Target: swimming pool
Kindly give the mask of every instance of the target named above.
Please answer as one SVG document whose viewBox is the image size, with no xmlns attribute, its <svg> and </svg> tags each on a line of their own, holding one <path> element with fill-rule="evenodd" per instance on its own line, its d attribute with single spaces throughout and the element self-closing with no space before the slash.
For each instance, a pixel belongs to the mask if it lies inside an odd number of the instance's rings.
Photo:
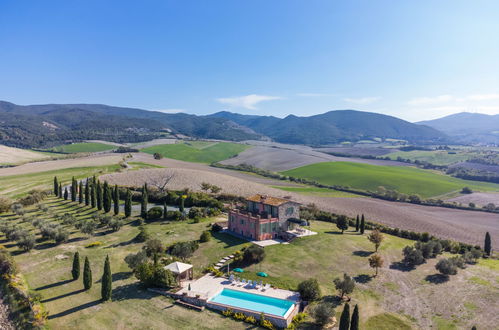
<svg viewBox="0 0 499 330">
<path fill-rule="evenodd" d="M 257 312 L 258 313 L 262 312 L 279 316 L 284 317 L 287 312 L 294 304 L 292 301 L 276 298 L 240 291 L 228 289 L 223 289 L 221 292 L 209 300 L 211 302 L 240 308 Z"/>
</svg>

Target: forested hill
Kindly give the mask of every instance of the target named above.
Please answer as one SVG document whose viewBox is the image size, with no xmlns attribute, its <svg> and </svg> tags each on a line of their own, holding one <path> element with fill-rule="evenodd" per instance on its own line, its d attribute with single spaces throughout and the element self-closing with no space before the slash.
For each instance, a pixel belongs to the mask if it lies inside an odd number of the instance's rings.
<svg viewBox="0 0 499 330">
<path fill-rule="evenodd" d="M 278 142 L 299 144 L 320 145 L 349 141 L 354 141 L 373 138 L 387 138 L 407 140 L 414 143 L 428 143 L 443 142 L 447 138 L 445 134 L 433 128 L 423 125 L 418 125 L 390 116 L 375 113 L 350 110 L 335 110 L 323 114 L 306 117 L 301 117 L 290 115 L 282 119 L 276 117 L 268 116 L 241 115 L 228 112 L 219 112 L 210 116 L 228 119 L 264 135 L 268 136 Z"/>
<path fill-rule="evenodd" d="M 0 144 L 27 148 L 48 146 L 67 141 L 73 141 L 87 139 L 100 139 L 118 142 L 134 142 L 148 140 L 159 136 L 168 131 L 193 137 L 232 140 L 260 139 L 260 135 L 227 119 L 210 117 L 203 117 L 186 114 L 167 114 L 159 112 L 137 109 L 94 104 L 55 104 L 22 106 L 0 100 Z"/>
</svg>

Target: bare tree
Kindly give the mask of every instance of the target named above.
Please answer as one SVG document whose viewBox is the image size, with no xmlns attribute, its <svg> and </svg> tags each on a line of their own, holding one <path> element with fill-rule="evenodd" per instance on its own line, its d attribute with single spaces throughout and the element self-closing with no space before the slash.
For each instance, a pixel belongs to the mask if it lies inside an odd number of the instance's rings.
<svg viewBox="0 0 499 330">
<path fill-rule="evenodd" d="M 163 193 L 167 191 L 166 187 L 170 181 L 174 178 L 175 174 L 173 173 L 168 173 L 170 174 L 166 174 L 159 176 L 148 176 L 150 177 L 146 180 L 150 185 L 156 188 L 161 192 Z"/>
</svg>

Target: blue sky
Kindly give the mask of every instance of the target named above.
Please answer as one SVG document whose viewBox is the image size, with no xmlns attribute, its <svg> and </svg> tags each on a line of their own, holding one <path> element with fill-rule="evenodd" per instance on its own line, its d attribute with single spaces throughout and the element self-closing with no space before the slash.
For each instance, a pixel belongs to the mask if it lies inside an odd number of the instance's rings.
<svg viewBox="0 0 499 330">
<path fill-rule="evenodd" d="M 461 111 L 499 114 L 499 1 L 317 1 L 313 0 L 287 1 L 183 1 L 12 1 L 0 0 L 0 99 L 20 104 L 65 103 L 100 103 L 157 110 L 205 114 L 223 110 L 249 114 L 285 116 L 291 114 L 306 116 L 337 109 L 355 109 L 385 113 L 413 121 L 434 118 Z"/>
</svg>

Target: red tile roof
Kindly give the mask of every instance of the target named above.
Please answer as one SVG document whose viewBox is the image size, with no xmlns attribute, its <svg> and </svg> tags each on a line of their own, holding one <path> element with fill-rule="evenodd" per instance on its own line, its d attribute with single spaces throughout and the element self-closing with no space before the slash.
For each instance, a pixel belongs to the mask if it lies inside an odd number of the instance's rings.
<svg viewBox="0 0 499 330">
<path fill-rule="evenodd" d="M 286 199 L 275 197 L 264 195 L 257 194 L 247 198 L 246 200 L 264 204 L 275 206 L 279 206 L 281 205 L 292 201 Z"/>
</svg>

